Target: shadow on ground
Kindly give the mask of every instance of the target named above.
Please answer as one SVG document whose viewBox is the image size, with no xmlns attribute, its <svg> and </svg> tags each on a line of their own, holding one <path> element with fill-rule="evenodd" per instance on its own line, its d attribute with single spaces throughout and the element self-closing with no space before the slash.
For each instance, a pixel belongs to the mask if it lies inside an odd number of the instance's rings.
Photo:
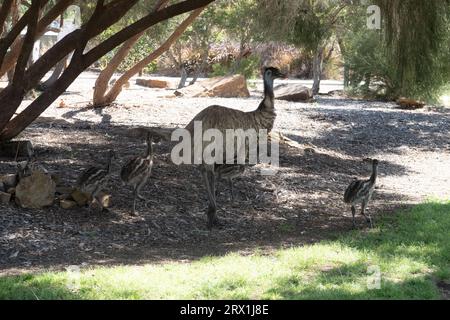
<svg viewBox="0 0 450 320">
<path fill-rule="evenodd" d="M 227 183 L 220 181 L 218 188 L 219 216 L 225 224 L 223 228 L 209 232 L 205 224 L 206 192 L 201 182 L 198 170 L 189 166 L 175 166 L 170 163 L 170 145 L 164 143 L 156 147 L 156 157 L 153 175 L 142 194 L 149 200 L 138 203 L 139 217 L 129 216 L 132 197 L 131 190 L 121 185 L 118 175 L 121 166 L 127 158 L 145 151 L 145 144 L 141 139 L 129 137 L 125 133 L 132 127 L 111 125 L 111 117 L 103 110 L 98 110 L 104 117 L 100 123 L 51 119 L 36 122 L 24 132 L 23 137 L 33 140 L 38 161 L 51 172 L 60 176 L 62 185 L 72 186 L 83 168 L 89 165 L 104 163 L 106 151 L 113 148 L 121 159 L 113 165 L 115 172 L 107 188 L 113 194 L 113 205 L 109 213 L 89 213 L 86 209 L 64 210 L 55 205 L 45 210 L 29 210 L 11 206 L 1 206 L 0 225 L 0 267 L 9 272 L 24 269 L 61 268 L 67 265 L 85 263 L 102 265 L 167 261 L 173 259 L 194 259 L 206 255 L 222 255 L 232 251 L 248 252 L 257 247 L 271 249 L 335 238 L 337 234 L 351 230 L 351 214 L 342 201 L 342 193 L 354 176 L 369 176 L 370 168 L 357 161 L 319 152 L 310 154 L 296 148 L 282 146 L 280 153 L 280 169 L 275 176 L 260 176 L 257 167 L 249 170 L 242 177 L 235 180 L 236 202 L 231 202 Z M 417 114 L 416 124 L 404 128 L 386 124 L 386 118 L 399 122 L 401 115 L 368 111 L 373 123 L 354 124 L 351 130 L 333 131 L 311 141 L 318 145 L 326 145 L 329 150 L 335 147 L 327 143 L 330 136 L 342 135 L 343 139 L 358 139 L 360 148 L 351 148 L 352 141 L 343 149 L 350 155 L 372 154 L 404 145 L 426 148 L 443 147 L 435 117 Z M 402 195 L 377 190 L 369 209 L 375 217 L 383 212 L 389 213 L 402 206 L 401 202 L 409 200 Z M 394 163 L 384 162 L 383 168 L 387 174 L 408 175 L 406 168 Z M 329 113 L 323 121 L 351 121 L 351 114 L 339 111 L 339 120 L 337 113 Z M 368 142 L 371 136 L 367 128 L 387 142 L 382 144 Z M 10 172 L 14 167 L 13 163 L 0 162 L 1 172 Z M 422 140 L 412 138 L 415 129 L 422 131 L 427 139 Z M 398 140 L 395 134 L 406 131 L 406 140 Z M 66 113 L 65 119 L 70 119 L 81 110 Z M 365 227 L 360 216 L 358 222 Z"/>
</svg>

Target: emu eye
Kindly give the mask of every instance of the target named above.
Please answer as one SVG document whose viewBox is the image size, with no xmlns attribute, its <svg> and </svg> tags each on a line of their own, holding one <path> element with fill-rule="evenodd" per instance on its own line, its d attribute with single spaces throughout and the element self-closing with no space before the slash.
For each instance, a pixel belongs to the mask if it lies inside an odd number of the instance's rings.
<svg viewBox="0 0 450 320">
<path fill-rule="evenodd" d="M 271 70 L 267 70 L 266 74 L 269 76 L 273 75 L 272 74 L 272 71 Z"/>
</svg>

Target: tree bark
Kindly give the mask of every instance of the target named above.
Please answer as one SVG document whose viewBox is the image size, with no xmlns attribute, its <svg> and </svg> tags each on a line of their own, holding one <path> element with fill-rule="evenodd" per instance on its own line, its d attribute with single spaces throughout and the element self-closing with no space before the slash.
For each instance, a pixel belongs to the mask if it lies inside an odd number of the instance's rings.
<svg viewBox="0 0 450 320">
<path fill-rule="evenodd" d="M 313 95 L 317 95 L 319 93 L 322 69 L 324 47 L 320 46 L 317 50 L 314 57 L 313 66 L 313 82 L 312 91 Z"/>
<path fill-rule="evenodd" d="M 98 106 L 107 105 L 113 103 L 121 92 L 124 85 L 135 75 L 141 70 L 145 68 L 149 64 L 170 48 L 170 47 L 183 33 L 187 28 L 200 14 L 204 10 L 204 6 L 202 8 L 194 10 L 176 29 L 168 39 L 158 48 L 149 55 L 140 61 L 131 68 L 120 77 L 114 84 L 107 94 L 97 101 L 100 103 L 94 105 Z"/>
<path fill-rule="evenodd" d="M 23 38 L 16 39 L 25 26 L 29 17 L 28 10 L 14 27 L 18 29 L 11 35 L 12 41 L 10 38 L 7 42 L 0 44 L 0 77 L 2 76 L 14 67 L 21 50 L 24 40 Z M 40 20 L 38 25 L 36 38 L 41 37 L 46 31 L 48 26 L 72 4 L 76 0 L 59 0 L 57 4 L 50 9 Z M 48 2 L 48 0 L 44 0 L 42 7 Z M 7 36 L 9 37 L 9 34 L 14 30 L 11 30 Z M 6 51 L 10 48 L 9 52 Z"/>
<path fill-rule="evenodd" d="M 137 1 L 116 1 L 112 2 L 91 17 L 90 21 L 82 28 L 76 30 L 68 35 L 49 50 L 29 68 L 25 74 L 23 87 L 25 91 L 32 89 L 48 70 L 65 56 L 75 49 L 74 56 L 69 66 L 57 81 L 19 114 L 14 119 L 10 120 L 19 105 L 10 106 L 10 101 L 14 94 L 12 86 L 6 87 L 0 94 L 0 131 L 0 141 L 7 141 L 15 137 L 37 118 L 50 104 L 56 100 L 79 75 L 83 70 L 117 46 L 153 25 L 184 13 L 204 7 L 215 0 L 188 0 L 172 5 L 157 12 L 149 14 L 143 18 L 125 28 L 98 45 L 86 53 L 83 53 L 87 42 L 120 19 Z M 142 66 L 138 64 L 137 68 L 142 69 L 146 64 Z"/>
<path fill-rule="evenodd" d="M 185 84 L 188 77 L 188 74 L 184 64 L 182 64 L 180 70 L 180 75 L 181 73 L 180 80 L 180 81 L 177 87 L 177 89 L 180 89 L 185 87 Z"/>
<path fill-rule="evenodd" d="M 63 72 L 66 67 L 67 61 L 71 57 L 67 56 L 66 57 L 57 63 L 53 72 L 49 78 L 44 82 L 38 85 L 38 90 L 44 91 L 55 83 L 60 76 Z"/>
<path fill-rule="evenodd" d="M 108 89 L 108 85 L 112 77 L 123 60 L 133 47 L 137 41 L 141 38 L 145 31 L 143 31 L 126 41 L 120 48 L 105 68 L 100 74 L 96 80 L 93 96 L 93 106 L 100 106 L 105 105 L 105 96 Z M 159 0 L 153 8 L 152 12 L 155 12 L 166 6 L 169 0 Z"/>
<path fill-rule="evenodd" d="M 9 15 L 14 0 L 4 0 L 4 1 L 0 9 L 0 38 L 3 34 L 6 20 Z"/>
<path fill-rule="evenodd" d="M 337 39 L 341 55 L 344 61 L 344 66 L 343 64 L 344 70 L 344 88 L 348 88 L 349 84 L 349 69 L 348 64 L 346 60 L 346 50 L 344 42 L 342 38 L 338 36 Z"/>
</svg>

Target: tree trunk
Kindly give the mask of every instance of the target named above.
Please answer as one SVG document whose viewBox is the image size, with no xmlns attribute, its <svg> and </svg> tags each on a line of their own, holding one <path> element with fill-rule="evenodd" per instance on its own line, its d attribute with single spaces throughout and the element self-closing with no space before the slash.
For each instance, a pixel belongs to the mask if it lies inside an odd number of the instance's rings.
<svg viewBox="0 0 450 320">
<path fill-rule="evenodd" d="M 6 19 L 7 19 L 11 10 L 13 3 L 14 0 L 4 0 L 2 5 L 0 9 L 0 39 L 3 35 L 3 31 L 4 33 Z"/>
<path fill-rule="evenodd" d="M 344 79 L 344 88 L 348 88 L 349 84 L 349 68 L 346 59 L 346 54 L 344 42 L 342 38 L 338 36 L 337 39 L 341 55 L 344 61 L 343 68 L 344 66 L 344 75 L 343 73 Z"/>
<path fill-rule="evenodd" d="M 210 46 L 209 44 L 208 44 L 205 50 L 204 54 L 202 58 L 201 63 L 197 68 L 194 74 L 193 78 L 189 84 L 189 85 L 193 85 L 198 79 L 198 78 L 202 72 L 206 69 L 208 61 Z"/>
<path fill-rule="evenodd" d="M 324 47 L 319 47 L 314 57 L 313 66 L 313 82 L 312 91 L 313 95 L 317 95 L 319 93 L 322 69 L 323 55 Z"/>
<path fill-rule="evenodd" d="M 122 75 L 114 84 L 107 94 L 103 98 L 100 105 L 107 105 L 113 103 L 121 92 L 123 87 L 130 79 L 154 60 L 169 49 L 172 44 L 180 37 L 187 28 L 200 14 L 204 10 L 204 6 L 200 8 L 195 10 L 179 25 L 168 39 L 158 48 L 149 55 L 140 61 Z"/>
<path fill-rule="evenodd" d="M 184 65 L 182 65 L 180 69 L 180 81 L 177 87 L 177 89 L 180 89 L 185 87 L 186 81 L 188 77 L 188 74 Z"/>
<path fill-rule="evenodd" d="M 103 106 L 106 104 L 105 97 L 108 87 L 109 82 L 119 66 L 128 54 L 138 40 L 141 38 L 145 31 L 136 35 L 125 42 L 120 48 L 97 78 L 94 89 L 93 98 L 93 106 Z M 169 0 L 159 0 L 155 5 L 152 12 L 155 12 L 166 6 Z"/>
<path fill-rule="evenodd" d="M 70 58 L 67 55 L 64 59 L 57 63 L 54 70 L 52 74 L 45 82 L 41 83 L 38 87 L 39 90 L 43 91 L 45 90 L 54 84 L 63 72 L 66 67 L 67 60 Z"/>
<path fill-rule="evenodd" d="M 16 36 L 12 36 L 13 40 L 9 40 L 9 43 L 5 43 L 6 47 L 5 49 L 1 44 L 0 46 L 0 77 L 2 76 L 14 67 L 16 61 L 20 53 L 24 40 L 23 38 L 16 38 L 20 33 L 27 21 L 28 20 L 27 11 L 22 17 L 19 21 L 17 26 L 18 32 Z M 41 37 L 45 32 L 47 27 L 60 15 L 66 10 L 68 6 L 72 4 L 76 0 L 61 0 L 52 7 L 38 23 L 36 38 Z M 43 1 L 44 4 L 42 6 L 49 1 Z M 7 52 L 8 48 L 11 49 Z"/>
<path fill-rule="evenodd" d="M 93 98 L 93 105 L 97 107 L 103 106 L 107 104 L 105 100 L 105 96 L 108 89 L 109 82 L 117 69 L 134 45 L 140 38 L 144 33 L 140 33 L 125 42 L 120 48 L 111 60 L 107 65 L 102 71 L 96 80 L 94 89 Z"/>
<path fill-rule="evenodd" d="M 116 47 L 132 37 L 154 25 L 178 15 L 195 10 L 196 12 L 215 0 L 186 0 L 168 7 L 156 13 L 151 13 L 121 30 L 86 53 L 83 53 L 88 41 L 122 18 L 138 0 L 116 0 L 103 6 L 104 1 L 99 0 L 95 11 L 88 23 L 81 28 L 74 31 L 56 44 L 40 58 L 22 75 L 23 79 L 20 90 L 15 86 L 10 85 L 0 92 L 0 137 L 0 141 L 7 141 L 15 137 L 21 132 L 57 99 L 79 75 L 83 71 L 90 65 Z M 74 55 L 69 66 L 57 81 L 14 118 L 10 120 L 23 99 L 23 95 L 37 84 L 40 79 L 59 61 L 75 49 Z M 140 70 L 147 64 L 137 66 Z M 167 50 L 166 47 L 161 46 L 161 49 Z"/>
</svg>

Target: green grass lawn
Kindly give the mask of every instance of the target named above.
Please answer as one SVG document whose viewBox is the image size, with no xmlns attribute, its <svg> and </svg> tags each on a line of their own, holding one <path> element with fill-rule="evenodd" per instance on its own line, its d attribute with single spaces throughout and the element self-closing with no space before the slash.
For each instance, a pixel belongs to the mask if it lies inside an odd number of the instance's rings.
<svg viewBox="0 0 450 320">
<path fill-rule="evenodd" d="M 86 268 L 79 272 L 53 272 L 0 278 L 0 299 L 367 299 L 379 298 L 396 299 L 440 299 L 440 293 L 436 281 L 450 281 L 450 202 L 430 201 L 414 208 L 382 219 L 373 230 L 353 231 L 341 236 L 336 240 L 276 251 L 268 256 L 257 250 L 251 255 L 232 254 L 222 257 L 205 257 L 197 261 L 186 263 L 172 263 L 154 265 Z M 368 284 L 376 284 L 376 272 L 378 268 L 381 273 L 380 289 L 369 288 Z"/>
</svg>

